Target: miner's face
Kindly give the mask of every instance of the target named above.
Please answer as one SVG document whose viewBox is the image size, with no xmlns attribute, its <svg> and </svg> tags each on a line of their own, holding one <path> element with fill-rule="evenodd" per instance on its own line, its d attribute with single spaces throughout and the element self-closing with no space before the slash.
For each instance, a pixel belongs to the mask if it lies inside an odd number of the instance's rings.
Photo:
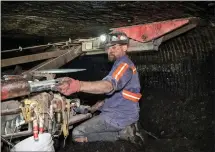
<svg viewBox="0 0 215 152">
<path fill-rule="evenodd" d="M 121 45 L 117 44 L 112 46 L 108 48 L 107 49 L 108 57 L 109 61 L 112 61 L 113 62 L 124 55 L 125 55 L 128 47 L 127 45 Z"/>
</svg>

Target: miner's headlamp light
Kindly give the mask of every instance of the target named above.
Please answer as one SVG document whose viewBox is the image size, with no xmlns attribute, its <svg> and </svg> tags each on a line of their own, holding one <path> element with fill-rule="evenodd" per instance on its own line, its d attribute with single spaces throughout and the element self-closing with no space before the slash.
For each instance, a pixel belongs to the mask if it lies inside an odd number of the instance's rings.
<svg viewBox="0 0 215 152">
<path fill-rule="evenodd" d="M 129 43 L 129 39 L 126 35 L 125 33 L 119 32 L 113 32 L 115 33 L 111 33 L 107 35 L 101 35 L 100 37 L 100 41 L 105 44 L 105 49 L 107 49 L 112 46 L 118 44 L 122 45 L 127 44 Z"/>
<path fill-rule="evenodd" d="M 128 38 L 125 33 L 117 32 L 109 34 L 109 40 L 107 44 L 106 44 L 108 48 L 108 46 L 112 46 L 116 44 L 123 44 L 121 45 L 126 44 L 128 44 L 129 39 Z"/>
</svg>

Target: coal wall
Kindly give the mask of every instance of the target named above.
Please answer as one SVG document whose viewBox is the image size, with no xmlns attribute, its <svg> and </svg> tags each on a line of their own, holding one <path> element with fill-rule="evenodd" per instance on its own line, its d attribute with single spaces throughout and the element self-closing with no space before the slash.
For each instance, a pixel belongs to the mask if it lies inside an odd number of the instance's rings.
<svg viewBox="0 0 215 152">
<path fill-rule="evenodd" d="M 144 87 L 162 88 L 170 91 L 176 94 L 184 97 L 197 96 L 206 94 L 212 90 L 213 69 L 212 69 L 215 47 L 215 28 L 203 27 L 199 27 L 187 33 L 177 37 L 165 43 L 160 46 L 159 52 L 150 53 L 146 54 L 138 54 L 131 57 L 136 64 L 141 77 L 142 82 Z"/>
<path fill-rule="evenodd" d="M 140 119 L 145 129 L 153 133 L 160 138 L 185 138 L 193 141 L 194 146 L 198 147 L 203 151 L 212 151 L 213 143 L 213 130 L 212 126 L 213 122 L 214 93 L 215 75 L 215 28 L 209 27 L 199 27 L 195 29 L 177 37 L 161 45 L 158 52 L 132 55 L 131 57 L 136 64 L 141 77 L 142 91 L 143 97 L 141 103 L 141 117 Z"/>
</svg>

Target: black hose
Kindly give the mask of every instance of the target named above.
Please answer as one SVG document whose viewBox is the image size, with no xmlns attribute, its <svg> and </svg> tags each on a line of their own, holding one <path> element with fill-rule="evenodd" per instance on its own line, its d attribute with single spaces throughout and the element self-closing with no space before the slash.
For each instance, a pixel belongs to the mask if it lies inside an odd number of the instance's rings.
<svg viewBox="0 0 215 152">
<path fill-rule="evenodd" d="M 1 135 L 1 140 L 8 145 L 12 147 L 16 146 L 15 145 L 3 137 Z"/>
</svg>

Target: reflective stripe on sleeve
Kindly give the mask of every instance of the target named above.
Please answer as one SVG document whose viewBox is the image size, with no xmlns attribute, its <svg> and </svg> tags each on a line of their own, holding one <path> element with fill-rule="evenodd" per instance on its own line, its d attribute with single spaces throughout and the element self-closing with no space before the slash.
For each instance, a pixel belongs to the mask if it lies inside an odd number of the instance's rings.
<svg viewBox="0 0 215 152">
<path fill-rule="evenodd" d="M 124 98 L 132 101 L 137 102 L 139 101 L 142 95 L 139 93 L 133 93 L 129 91 L 125 90 L 124 89 L 122 93 Z"/>
<path fill-rule="evenodd" d="M 123 75 L 125 73 L 129 66 L 127 63 L 122 63 L 116 68 L 117 69 L 113 72 L 112 77 L 118 81 Z"/>
<path fill-rule="evenodd" d="M 135 66 L 132 66 L 131 68 L 133 72 L 133 74 L 136 74 L 137 72 L 137 70 Z"/>
</svg>

